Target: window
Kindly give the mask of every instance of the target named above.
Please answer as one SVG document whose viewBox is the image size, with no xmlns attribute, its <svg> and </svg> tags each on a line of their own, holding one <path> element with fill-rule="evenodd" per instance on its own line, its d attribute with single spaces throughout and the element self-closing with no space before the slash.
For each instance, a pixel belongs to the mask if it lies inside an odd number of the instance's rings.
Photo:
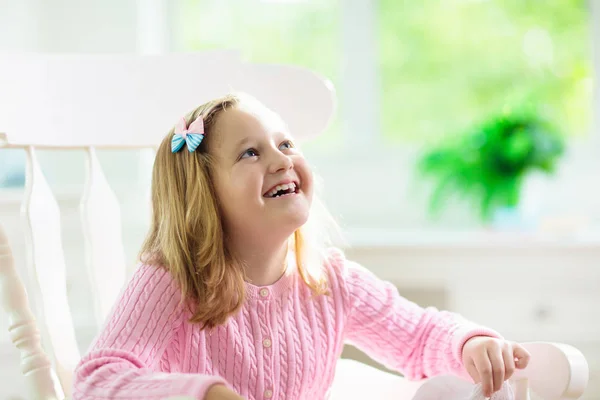
<svg viewBox="0 0 600 400">
<path fill-rule="evenodd" d="M 10 149 L 0 149 L 0 188 L 5 187 L 11 188 L 12 187 L 23 187 L 25 183 L 25 155 L 23 151 Z"/>
<path fill-rule="evenodd" d="M 423 1 L 365 0 L 360 7 L 352 2 L 329 0 L 281 0 L 277 1 L 241 0 L 234 3 L 214 0 L 187 0 L 178 8 L 177 41 L 184 50 L 199 50 L 215 48 L 238 48 L 250 61 L 293 63 L 308 67 L 331 78 L 339 91 L 341 106 L 345 104 L 344 93 L 354 93 L 347 83 L 368 79 L 359 69 L 354 69 L 355 76 L 341 78 L 353 57 L 343 53 L 354 52 L 356 57 L 369 52 L 368 45 L 378 48 L 372 62 L 380 80 L 373 97 L 367 93 L 364 103 L 375 102 L 381 106 L 375 121 L 360 126 L 371 126 L 380 131 L 361 134 L 382 135 L 386 141 L 419 143 L 458 133 L 489 115 L 528 100 L 536 102 L 545 113 L 552 116 L 566 136 L 587 136 L 591 125 L 592 105 L 592 60 L 590 38 L 590 13 L 586 0 L 560 0 L 549 2 L 526 0 L 428 0 Z M 373 41 L 359 41 L 365 30 L 353 39 L 347 37 L 355 34 L 347 27 L 369 22 L 365 17 L 351 14 L 371 9 L 375 15 Z M 338 120 L 355 114 L 355 112 L 338 113 Z M 345 129 L 337 120 L 332 130 Z M 347 42 L 356 43 L 354 48 Z"/>
<path fill-rule="evenodd" d="M 590 24 L 591 20 L 587 2 L 583 0 L 559 0 L 543 2 L 531 0 L 435 0 L 412 1 L 379 0 L 379 33 L 382 92 L 382 130 L 386 138 L 395 141 L 420 142 L 458 133 L 489 115 L 529 100 L 535 102 L 552 118 L 567 137 L 586 136 L 590 130 L 593 105 L 592 84 L 593 69 Z"/>
</svg>

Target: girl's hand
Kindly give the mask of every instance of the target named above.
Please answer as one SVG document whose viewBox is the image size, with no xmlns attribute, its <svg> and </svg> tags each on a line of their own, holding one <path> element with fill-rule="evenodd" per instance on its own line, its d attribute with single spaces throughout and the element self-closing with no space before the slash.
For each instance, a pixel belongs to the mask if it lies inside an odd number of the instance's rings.
<svg viewBox="0 0 600 400">
<path fill-rule="evenodd" d="M 476 383 L 481 383 L 484 394 L 487 398 L 500 389 L 504 381 L 508 380 L 516 369 L 523 369 L 528 365 L 530 358 L 530 354 L 520 345 L 516 343 L 490 337 L 476 336 L 467 341 L 463 348 L 462 356 L 463 364 L 469 374 Z"/>
<path fill-rule="evenodd" d="M 215 384 L 209 388 L 205 396 L 204 400 L 243 400 L 245 399 L 224 385 L 220 384 Z"/>
</svg>

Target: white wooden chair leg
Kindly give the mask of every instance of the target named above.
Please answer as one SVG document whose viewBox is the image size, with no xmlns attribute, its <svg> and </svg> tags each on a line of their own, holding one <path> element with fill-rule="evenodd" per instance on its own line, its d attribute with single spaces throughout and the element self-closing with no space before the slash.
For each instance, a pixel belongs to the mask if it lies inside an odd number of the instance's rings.
<svg viewBox="0 0 600 400">
<path fill-rule="evenodd" d="M 29 398 L 43 400 L 63 399 L 64 395 L 61 386 L 53 369 L 49 358 L 42 348 L 39 330 L 29 304 L 28 297 L 23 283 L 15 270 L 14 259 L 5 232 L 0 224 L 0 291 L 2 307 L 8 316 L 8 329 L 11 340 L 20 352 L 21 360 L 21 369 L 30 391 Z"/>
</svg>

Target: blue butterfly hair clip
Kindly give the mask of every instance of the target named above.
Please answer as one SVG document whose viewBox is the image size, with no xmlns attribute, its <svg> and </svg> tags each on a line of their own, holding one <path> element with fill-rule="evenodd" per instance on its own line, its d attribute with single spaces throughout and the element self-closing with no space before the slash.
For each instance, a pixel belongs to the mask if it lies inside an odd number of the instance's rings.
<svg viewBox="0 0 600 400">
<path fill-rule="evenodd" d="M 175 132 L 171 142 L 171 149 L 174 154 L 183 148 L 184 144 L 187 144 L 188 150 L 190 153 L 195 151 L 202 141 L 205 135 L 203 120 L 202 116 L 198 116 L 198 118 L 192 122 L 188 128 L 185 118 L 182 118 L 175 127 Z"/>
</svg>

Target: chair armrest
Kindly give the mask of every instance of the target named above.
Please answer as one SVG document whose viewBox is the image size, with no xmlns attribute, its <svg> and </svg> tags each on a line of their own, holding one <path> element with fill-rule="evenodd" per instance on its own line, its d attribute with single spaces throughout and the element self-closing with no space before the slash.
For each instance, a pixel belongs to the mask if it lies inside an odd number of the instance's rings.
<svg viewBox="0 0 600 400">
<path fill-rule="evenodd" d="M 587 386 L 589 378 L 589 366 L 582 352 L 570 345 L 560 343 L 542 342 L 526 342 L 521 344 L 531 353 L 531 361 L 525 370 L 517 370 L 511 379 L 515 384 L 518 393 L 528 388 L 542 398 L 555 399 L 576 399 L 582 396 Z"/>
</svg>

